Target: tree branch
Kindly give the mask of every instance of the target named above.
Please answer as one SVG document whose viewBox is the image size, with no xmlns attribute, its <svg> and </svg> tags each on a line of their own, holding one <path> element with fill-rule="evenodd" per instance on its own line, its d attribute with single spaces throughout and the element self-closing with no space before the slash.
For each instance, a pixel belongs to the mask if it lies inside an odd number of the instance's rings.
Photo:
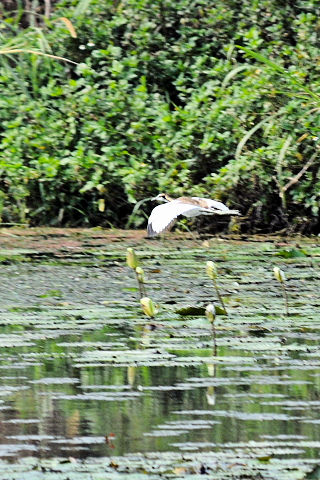
<svg viewBox="0 0 320 480">
<path fill-rule="evenodd" d="M 300 179 L 302 176 L 314 162 L 319 152 L 317 151 L 314 152 L 314 153 L 306 163 L 303 167 L 298 173 L 297 175 L 296 175 L 292 178 L 290 180 L 287 184 L 282 187 L 282 191 L 285 192 L 293 185 L 297 183 Z"/>
</svg>

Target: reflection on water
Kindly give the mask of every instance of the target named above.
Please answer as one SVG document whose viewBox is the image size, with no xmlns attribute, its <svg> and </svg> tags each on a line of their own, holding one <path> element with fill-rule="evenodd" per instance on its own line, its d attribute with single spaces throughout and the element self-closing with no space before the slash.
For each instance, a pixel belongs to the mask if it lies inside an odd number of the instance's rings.
<svg viewBox="0 0 320 480">
<path fill-rule="evenodd" d="M 159 262 L 159 245 L 144 262 L 149 278 L 152 297 L 163 304 L 174 297 L 179 304 L 214 301 L 210 281 L 206 282 L 204 267 L 207 258 L 221 258 L 222 281 L 230 315 L 217 317 L 217 356 L 213 357 L 212 329 L 205 317 L 180 317 L 172 304 L 162 310 L 152 328 L 146 324 L 135 299 L 134 282 L 124 265 L 110 267 L 81 267 L 82 281 L 90 285 L 90 304 L 85 306 L 85 294 L 70 282 L 67 299 L 43 297 L 44 268 L 48 292 L 58 282 L 55 290 L 65 292 L 76 267 L 56 265 L 37 268 L 33 265 L 15 266 L 38 297 L 37 305 L 24 295 L 20 297 L 20 308 L 13 308 L 7 293 L 7 303 L 0 313 L 0 457 L 14 459 L 27 456 L 85 458 L 89 456 L 117 456 L 135 452 L 164 452 L 225 451 L 249 448 L 272 449 L 272 455 L 317 457 L 320 444 L 319 414 L 320 404 L 320 385 L 319 316 L 316 291 L 319 286 L 319 278 L 306 281 L 319 257 L 314 257 L 312 265 L 304 259 L 287 260 L 288 289 L 292 315 L 284 318 L 281 293 L 272 277 L 272 245 L 239 244 L 219 249 L 213 246 L 209 251 L 199 249 L 188 254 L 183 251 L 172 257 L 160 259 L 162 271 L 153 269 L 155 262 Z M 100 299 L 96 304 L 91 295 L 96 284 Z M 6 275 L 13 277 L 12 266 L 8 265 Z M 105 297 L 101 294 L 107 278 Z"/>
<path fill-rule="evenodd" d="M 284 435 L 287 445 L 288 439 L 319 440 L 318 415 L 320 405 L 318 376 L 320 360 L 313 357 L 311 364 L 307 361 L 313 342 L 308 341 L 308 350 L 303 353 L 280 352 L 280 357 L 271 358 L 268 354 L 270 339 L 254 340 L 255 348 L 267 347 L 261 352 L 243 356 L 237 348 L 219 346 L 217 364 L 211 362 L 211 348 L 193 349 L 190 337 L 186 339 L 186 350 L 170 350 L 170 356 L 160 350 L 153 350 L 153 342 L 158 346 L 170 341 L 168 328 L 162 325 L 150 334 L 148 347 L 144 350 L 127 350 L 126 344 L 134 339 L 122 329 L 118 336 L 115 327 L 105 327 L 99 331 L 86 332 L 83 345 L 77 333 L 43 341 L 30 338 L 30 345 L 3 348 L 1 359 L 1 399 L 0 410 L 1 440 L 0 453 L 2 457 L 24 455 L 84 457 L 88 455 L 119 455 L 130 452 L 194 448 L 210 448 L 228 443 L 272 440 L 276 441 Z M 209 327 L 199 329 L 198 336 L 191 339 L 196 343 L 210 344 Z M 218 335 L 221 345 L 232 339 L 229 333 L 222 332 Z M 252 337 L 242 337 L 242 343 L 252 345 Z M 175 329 L 175 334 L 179 333 L 179 324 Z M 168 363 L 162 367 L 159 362 Z M 199 359 L 206 362 L 197 364 Z"/>
</svg>

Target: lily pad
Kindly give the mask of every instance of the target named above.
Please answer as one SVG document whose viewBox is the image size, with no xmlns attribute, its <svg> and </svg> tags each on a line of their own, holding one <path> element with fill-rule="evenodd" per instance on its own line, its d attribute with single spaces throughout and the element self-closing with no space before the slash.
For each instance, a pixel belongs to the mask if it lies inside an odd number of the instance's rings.
<svg viewBox="0 0 320 480">
<path fill-rule="evenodd" d="M 180 308 L 176 310 L 176 313 L 182 316 L 205 316 L 205 307 L 201 306 L 186 306 Z M 227 315 L 227 313 L 223 308 L 218 305 L 215 305 L 215 313 L 218 315 Z"/>
</svg>

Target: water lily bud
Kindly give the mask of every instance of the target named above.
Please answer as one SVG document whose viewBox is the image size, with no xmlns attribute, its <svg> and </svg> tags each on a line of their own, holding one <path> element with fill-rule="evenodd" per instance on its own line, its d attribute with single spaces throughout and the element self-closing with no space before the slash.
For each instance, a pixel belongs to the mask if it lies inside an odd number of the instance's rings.
<svg viewBox="0 0 320 480">
<path fill-rule="evenodd" d="M 132 249 L 134 248 L 127 248 L 127 254 L 126 261 L 127 259 L 127 264 L 130 268 L 135 269 L 138 267 L 138 259 L 134 250 Z"/>
<path fill-rule="evenodd" d="M 135 272 L 136 270 L 137 277 L 139 282 L 141 283 L 145 283 L 145 281 L 144 270 L 140 267 L 136 267 Z"/>
<path fill-rule="evenodd" d="M 275 278 L 281 283 L 284 283 L 286 279 L 285 276 L 284 272 L 278 267 L 274 267 L 273 271 L 274 273 Z"/>
<path fill-rule="evenodd" d="M 140 302 L 144 313 L 148 316 L 152 318 L 158 313 L 158 309 L 151 299 L 148 297 L 144 297 L 140 299 Z"/>
<path fill-rule="evenodd" d="M 210 279 L 211 277 L 212 281 L 213 279 L 217 278 L 218 275 L 216 266 L 215 266 L 214 262 L 210 261 L 209 260 L 206 264 L 206 272 Z"/>
<path fill-rule="evenodd" d="M 208 320 L 212 323 L 214 322 L 216 315 L 216 311 L 215 306 L 211 303 L 209 304 L 208 304 L 205 310 L 206 316 Z"/>
</svg>

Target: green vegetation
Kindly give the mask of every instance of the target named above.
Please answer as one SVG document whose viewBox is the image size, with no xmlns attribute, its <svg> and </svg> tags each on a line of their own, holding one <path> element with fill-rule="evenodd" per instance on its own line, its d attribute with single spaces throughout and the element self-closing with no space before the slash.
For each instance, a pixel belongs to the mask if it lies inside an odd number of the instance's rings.
<svg viewBox="0 0 320 480">
<path fill-rule="evenodd" d="M 228 313 L 227 312 L 222 296 L 221 296 L 217 281 L 218 273 L 218 271 L 216 265 L 211 261 L 207 261 L 206 266 L 206 272 L 210 279 L 212 280 L 214 288 L 216 292 L 217 297 L 225 313 L 226 314 Z"/>
<path fill-rule="evenodd" d="M 286 278 L 284 273 L 279 267 L 275 266 L 273 269 L 274 275 L 276 279 L 280 283 L 282 290 L 285 306 L 285 311 L 287 316 L 289 315 L 288 296 L 286 288 Z"/>
<path fill-rule="evenodd" d="M 158 307 L 154 303 L 149 297 L 144 297 L 140 299 L 140 303 L 143 311 L 145 314 L 146 315 L 152 319 L 154 319 L 154 318 L 158 312 Z"/>
<path fill-rule="evenodd" d="M 141 299 L 146 296 L 145 281 L 145 276 L 144 271 L 139 265 L 138 257 L 137 256 L 133 248 L 127 248 L 127 250 L 126 261 L 128 266 L 135 271 L 136 278 L 138 283 L 140 298 Z"/>
<path fill-rule="evenodd" d="M 142 227 L 151 205 L 143 201 L 131 216 L 135 203 L 164 190 L 177 196 L 186 193 L 218 198 L 239 209 L 245 217 L 240 221 L 242 231 L 272 231 L 282 229 L 306 233 L 319 232 L 319 146 L 320 112 L 319 53 L 316 39 L 319 27 L 316 0 L 289 2 L 270 0 L 251 1 L 161 0 L 62 0 L 55 2 L 44 2 L 46 11 L 31 1 L 33 10 L 23 10 L 21 1 L 3 2 L 0 8 L 0 129 L 0 214 L 3 222 L 26 222 L 32 224 L 126 226 L 130 216 L 130 226 Z M 45 56 L 39 53 L 63 57 L 77 64 Z"/>
</svg>

